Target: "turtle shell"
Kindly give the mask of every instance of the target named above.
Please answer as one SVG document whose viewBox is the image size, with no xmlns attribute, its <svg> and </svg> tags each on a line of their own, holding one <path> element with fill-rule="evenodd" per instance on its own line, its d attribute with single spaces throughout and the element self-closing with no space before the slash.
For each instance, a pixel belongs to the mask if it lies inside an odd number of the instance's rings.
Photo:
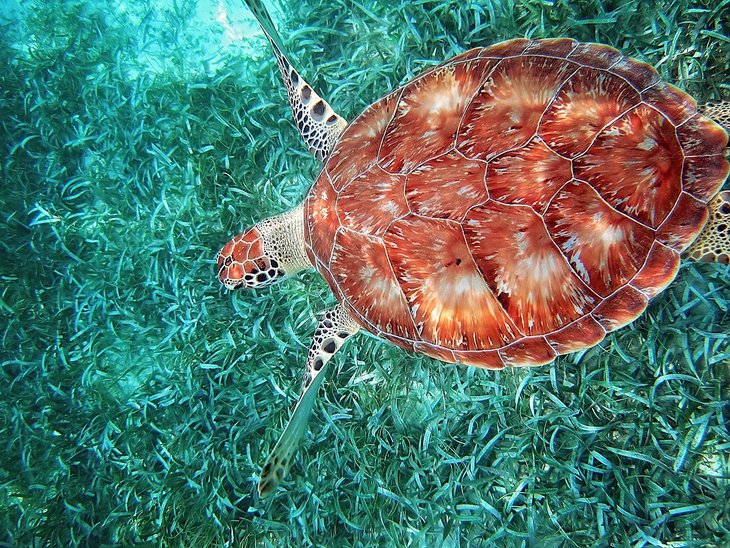
<svg viewBox="0 0 730 548">
<path fill-rule="evenodd" d="M 675 277 L 682 252 L 700 232 L 708 217 L 707 202 L 718 192 L 729 171 L 724 154 L 728 136 L 720 126 L 698 113 L 695 101 L 680 90 L 661 81 L 652 66 L 624 56 L 613 48 L 566 39 L 544 40 L 518 39 L 466 52 L 425 73 L 370 106 L 345 130 L 305 200 L 305 235 L 308 255 L 339 299 L 364 328 L 400 346 L 444 360 L 492 368 L 549 363 L 557 355 L 593 346 L 608 333 L 634 320 Z"/>
</svg>

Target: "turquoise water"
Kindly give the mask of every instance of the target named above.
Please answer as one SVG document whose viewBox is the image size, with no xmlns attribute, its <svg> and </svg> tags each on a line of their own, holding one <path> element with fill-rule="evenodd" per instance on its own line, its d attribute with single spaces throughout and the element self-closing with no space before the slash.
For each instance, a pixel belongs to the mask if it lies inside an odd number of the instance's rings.
<svg viewBox="0 0 730 548">
<path fill-rule="evenodd" d="M 591 349 L 538 369 L 491 372 L 450 365 L 406 352 L 371 337 L 358 337 L 337 355 L 306 438 L 284 487 L 267 500 L 256 495 L 256 480 L 296 401 L 316 312 L 335 304 L 327 285 L 313 272 L 255 292 L 225 292 L 215 278 L 214 256 L 229 237 L 260 218 L 289 209 L 301 200 L 319 170 L 295 131 L 270 50 L 245 5 L 231 2 L 6 1 L 0 9 L 0 95 L 2 162 L 0 273 L 0 410 L 0 542 L 9 545 L 380 545 L 722 545 L 728 543 L 728 392 L 730 276 L 725 265 L 685 264 L 671 287 L 651 302 L 642 318 Z M 384 93 L 429 67 L 470 47 L 515 37 L 566 36 L 609 44 L 655 65 L 662 76 L 701 100 L 730 97 L 729 2 L 618 3 L 576 2 L 309 2 L 270 4 L 272 15 L 301 74 L 349 120 Z"/>
</svg>

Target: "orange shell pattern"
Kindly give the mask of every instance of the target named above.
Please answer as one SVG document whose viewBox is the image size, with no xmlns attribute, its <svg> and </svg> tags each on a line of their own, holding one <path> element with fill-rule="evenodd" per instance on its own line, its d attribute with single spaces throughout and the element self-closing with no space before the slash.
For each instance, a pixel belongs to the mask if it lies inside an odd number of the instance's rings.
<svg viewBox="0 0 730 548">
<path fill-rule="evenodd" d="M 707 202 L 718 192 L 730 169 L 723 154 L 728 136 L 721 127 L 698 113 L 696 103 L 679 89 L 660 81 L 655 70 L 606 46 L 564 39 L 536 40 L 518 39 L 467 52 L 429 71 L 373 104 L 347 128 L 305 201 L 305 234 L 309 256 L 339 299 L 364 328 L 400 346 L 444 360 L 491 368 L 549 363 L 556 356 L 593 346 L 608 333 L 634 320 L 677 273 L 681 253 L 700 232 L 708 216 Z"/>
</svg>

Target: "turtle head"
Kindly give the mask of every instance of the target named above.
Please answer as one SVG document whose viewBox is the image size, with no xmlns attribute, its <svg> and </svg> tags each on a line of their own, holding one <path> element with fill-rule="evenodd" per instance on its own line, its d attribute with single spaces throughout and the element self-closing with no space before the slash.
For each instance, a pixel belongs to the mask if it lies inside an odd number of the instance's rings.
<svg viewBox="0 0 730 548">
<path fill-rule="evenodd" d="M 265 287 L 311 266 L 304 246 L 303 212 L 301 206 L 281 215 L 267 219 L 239 234 L 226 244 L 219 253 L 217 259 L 217 275 L 222 284 L 228 289 Z"/>
<path fill-rule="evenodd" d="M 254 288 L 267 286 L 282 278 L 286 275 L 276 259 L 267 255 L 264 251 L 263 238 L 260 232 L 255 226 L 239 234 L 226 244 L 219 253 L 217 259 L 217 266 L 218 278 L 227 289 L 235 289 L 243 287 Z"/>
</svg>

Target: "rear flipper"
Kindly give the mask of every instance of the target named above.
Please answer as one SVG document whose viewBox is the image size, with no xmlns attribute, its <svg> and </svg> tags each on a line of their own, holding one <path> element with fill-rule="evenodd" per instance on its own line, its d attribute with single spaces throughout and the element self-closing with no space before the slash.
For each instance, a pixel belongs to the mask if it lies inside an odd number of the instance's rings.
<svg viewBox="0 0 730 548">
<path fill-rule="evenodd" d="M 699 109 L 702 114 L 712 119 L 719 124 L 724 127 L 724 129 L 730 133 L 730 101 L 711 101 L 700 106 Z"/>
<path fill-rule="evenodd" d="M 693 260 L 717 262 L 728 264 L 730 260 L 730 191 L 722 191 L 709 204 L 709 216 L 708 221 L 703 230 L 695 241 L 685 253 L 686 257 Z M 699 106 L 700 113 L 712 119 L 723 127 L 730 134 L 730 101 L 712 101 Z"/>
<path fill-rule="evenodd" d="M 708 221 L 703 230 L 693 244 L 686 252 L 687 258 L 699 261 L 711 261 L 729 264 L 730 260 L 730 191 L 722 191 L 709 204 L 710 213 Z"/>
<path fill-rule="evenodd" d="M 260 495 L 265 496 L 273 492 L 285 476 L 292 462 L 293 457 L 306 431 L 318 390 L 324 378 L 325 370 L 332 355 L 341 347 L 345 340 L 359 331 L 360 327 L 349 315 L 340 303 L 333 308 L 323 313 L 315 332 L 309 352 L 307 364 L 302 385 L 302 392 L 290 420 L 264 465 L 258 487 Z"/>
</svg>

